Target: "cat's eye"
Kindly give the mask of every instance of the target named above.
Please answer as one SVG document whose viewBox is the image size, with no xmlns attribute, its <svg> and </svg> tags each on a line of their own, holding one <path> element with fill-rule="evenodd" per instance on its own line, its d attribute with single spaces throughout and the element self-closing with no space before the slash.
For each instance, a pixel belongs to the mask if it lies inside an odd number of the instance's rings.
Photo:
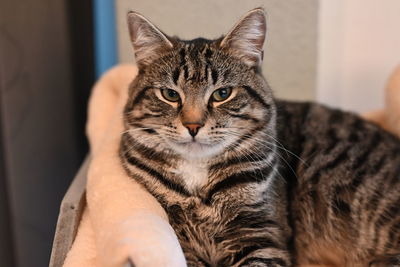
<svg viewBox="0 0 400 267">
<path fill-rule="evenodd" d="M 161 93 L 163 97 L 167 100 L 171 102 L 176 102 L 180 100 L 180 97 L 178 92 L 174 90 L 170 89 L 161 89 Z"/>
<path fill-rule="evenodd" d="M 225 100 L 231 95 L 232 89 L 230 88 L 222 88 L 215 90 L 212 95 L 213 100 L 216 102 L 221 102 Z"/>
</svg>

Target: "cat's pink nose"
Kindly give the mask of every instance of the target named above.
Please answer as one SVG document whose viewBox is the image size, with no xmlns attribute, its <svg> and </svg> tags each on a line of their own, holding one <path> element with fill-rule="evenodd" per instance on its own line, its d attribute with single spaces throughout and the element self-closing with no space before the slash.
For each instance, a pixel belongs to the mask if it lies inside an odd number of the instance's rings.
<svg viewBox="0 0 400 267">
<path fill-rule="evenodd" d="M 183 125 L 187 128 L 191 136 L 194 137 L 196 136 L 200 128 L 204 126 L 203 124 L 197 123 L 184 123 Z"/>
</svg>

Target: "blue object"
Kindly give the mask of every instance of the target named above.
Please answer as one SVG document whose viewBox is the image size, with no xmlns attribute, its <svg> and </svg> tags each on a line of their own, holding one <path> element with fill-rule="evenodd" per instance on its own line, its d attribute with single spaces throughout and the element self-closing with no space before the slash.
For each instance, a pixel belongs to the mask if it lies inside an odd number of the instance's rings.
<svg viewBox="0 0 400 267">
<path fill-rule="evenodd" d="M 94 29 L 95 63 L 95 74 L 97 78 L 103 73 L 117 63 L 116 31 L 115 10 L 115 0 L 93 0 L 93 7 Z"/>
</svg>

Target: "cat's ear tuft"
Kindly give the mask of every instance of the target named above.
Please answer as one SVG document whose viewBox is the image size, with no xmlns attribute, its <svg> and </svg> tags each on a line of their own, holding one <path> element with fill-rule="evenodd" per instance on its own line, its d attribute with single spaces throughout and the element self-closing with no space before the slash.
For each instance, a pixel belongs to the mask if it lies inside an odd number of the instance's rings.
<svg viewBox="0 0 400 267">
<path fill-rule="evenodd" d="M 220 48 L 227 49 L 236 56 L 243 60 L 247 64 L 251 66 L 257 66 L 261 64 L 263 56 L 263 48 L 266 32 L 266 22 L 265 13 L 262 8 L 257 8 L 250 11 L 242 17 L 239 21 L 222 40 L 220 44 Z"/>
<path fill-rule="evenodd" d="M 164 51 L 170 49 L 174 46 L 165 34 L 164 34 L 155 26 L 148 20 L 140 14 L 132 11 L 127 14 L 127 19 L 129 32 L 131 41 L 134 49 L 136 61 L 139 67 L 146 66 L 156 58 Z"/>
</svg>

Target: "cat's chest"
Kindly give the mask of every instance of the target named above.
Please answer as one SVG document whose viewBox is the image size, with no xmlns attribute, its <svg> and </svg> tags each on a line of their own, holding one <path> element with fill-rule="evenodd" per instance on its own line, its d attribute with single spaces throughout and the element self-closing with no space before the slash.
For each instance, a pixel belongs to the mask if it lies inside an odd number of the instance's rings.
<svg viewBox="0 0 400 267">
<path fill-rule="evenodd" d="M 171 170 L 173 174 L 179 178 L 188 190 L 188 191 L 193 192 L 197 191 L 200 188 L 207 184 L 208 180 L 209 172 L 207 163 L 202 161 L 192 160 L 186 160 L 181 162 Z"/>
</svg>

